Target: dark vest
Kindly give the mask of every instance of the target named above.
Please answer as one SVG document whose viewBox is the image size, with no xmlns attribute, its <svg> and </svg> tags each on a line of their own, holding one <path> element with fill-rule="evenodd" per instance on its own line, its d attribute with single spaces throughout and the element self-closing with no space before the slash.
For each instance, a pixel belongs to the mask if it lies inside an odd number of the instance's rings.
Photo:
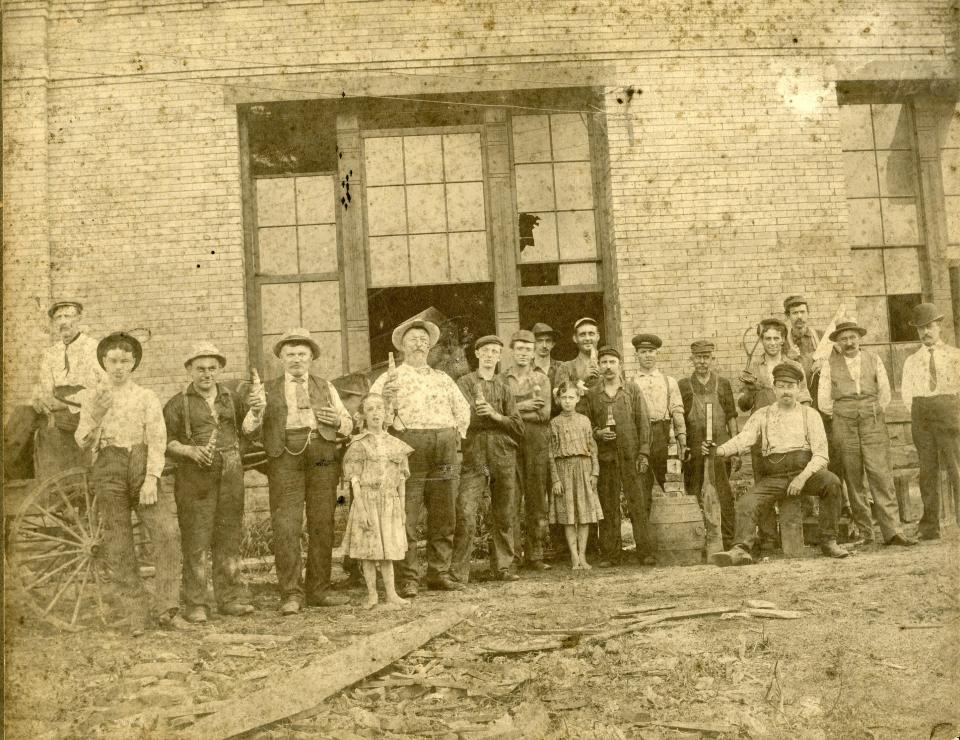
<svg viewBox="0 0 960 740">
<path fill-rule="evenodd" d="M 856 384 L 850 373 L 842 353 L 832 352 L 829 359 L 831 374 L 831 392 L 835 409 L 852 408 L 862 404 L 862 402 L 876 403 L 879 396 L 879 385 L 877 371 L 877 356 L 867 350 L 861 349 L 861 365 L 860 394 L 857 393 Z"/>
<path fill-rule="evenodd" d="M 264 387 L 266 395 L 266 406 L 262 423 L 262 444 L 268 456 L 277 457 L 282 454 L 286 439 L 286 430 L 287 408 L 284 385 L 285 376 L 265 382 Z M 310 373 L 307 384 L 311 405 L 314 412 L 332 404 L 326 381 Z M 335 440 L 335 430 L 319 424 L 320 434 L 331 443 Z"/>
</svg>

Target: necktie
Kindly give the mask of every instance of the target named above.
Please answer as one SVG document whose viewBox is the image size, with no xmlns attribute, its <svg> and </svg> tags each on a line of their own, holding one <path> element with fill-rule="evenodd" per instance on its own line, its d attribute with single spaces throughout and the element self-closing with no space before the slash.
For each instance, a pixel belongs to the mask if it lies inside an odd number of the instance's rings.
<svg viewBox="0 0 960 740">
<path fill-rule="evenodd" d="M 933 348 L 930 349 L 929 372 L 929 390 L 936 390 L 937 384 L 937 369 L 936 369 L 934 352 Z"/>
<path fill-rule="evenodd" d="M 309 395 L 306 388 L 306 379 L 302 377 L 297 378 L 292 378 L 295 384 L 298 409 L 311 409 L 311 405 Z"/>
<path fill-rule="evenodd" d="M 68 351 L 69 347 L 79 336 L 79 331 L 74 337 L 65 343 L 64 354 L 64 370 L 65 374 L 69 374 L 70 370 L 70 365 Z"/>
</svg>

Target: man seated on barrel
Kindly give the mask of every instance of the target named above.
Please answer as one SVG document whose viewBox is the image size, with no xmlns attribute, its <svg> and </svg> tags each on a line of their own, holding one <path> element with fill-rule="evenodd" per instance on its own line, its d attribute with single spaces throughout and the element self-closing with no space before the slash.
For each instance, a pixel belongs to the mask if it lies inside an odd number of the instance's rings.
<svg viewBox="0 0 960 740">
<path fill-rule="evenodd" d="M 796 402 L 805 379 L 801 366 L 788 360 L 774 367 L 772 373 L 775 402 L 758 410 L 747 422 L 742 432 L 716 448 L 716 457 L 721 458 L 743 453 L 759 442 L 761 454 L 760 467 L 752 490 L 736 500 L 736 523 L 733 548 L 711 555 L 711 561 L 718 566 L 741 565 L 752 563 L 750 552 L 756 538 L 756 529 L 761 515 L 771 510 L 777 500 L 787 496 L 814 495 L 820 498 L 819 524 L 822 553 L 839 559 L 850 554 L 836 543 L 837 523 L 841 501 L 841 483 L 837 477 L 826 469 L 828 458 L 826 434 L 818 411 Z M 707 456 L 715 443 L 703 441 L 702 453 Z"/>
</svg>

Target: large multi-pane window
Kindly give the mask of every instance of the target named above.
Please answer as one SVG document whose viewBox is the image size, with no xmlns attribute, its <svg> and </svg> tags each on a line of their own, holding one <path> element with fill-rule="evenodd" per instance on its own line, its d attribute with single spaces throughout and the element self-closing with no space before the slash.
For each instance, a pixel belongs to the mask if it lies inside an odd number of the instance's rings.
<svg viewBox="0 0 960 740">
<path fill-rule="evenodd" d="M 921 206 L 913 120 L 910 106 L 903 104 L 841 105 L 841 129 L 858 318 L 868 332 L 863 343 L 879 354 L 884 361 L 894 383 L 899 384 L 904 359 L 918 347 L 916 331 L 909 324 L 912 308 L 922 301 L 921 251 L 925 244 L 920 218 Z"/>
<path fill-rule="evenodd" d="M 953 125 L 948 125 L 945 129 L 941 145 L 941 168 L 947 220 L 947 240 L 950 245 L 960 246 L 960 107 L 953 116 Z"/>
</svg>

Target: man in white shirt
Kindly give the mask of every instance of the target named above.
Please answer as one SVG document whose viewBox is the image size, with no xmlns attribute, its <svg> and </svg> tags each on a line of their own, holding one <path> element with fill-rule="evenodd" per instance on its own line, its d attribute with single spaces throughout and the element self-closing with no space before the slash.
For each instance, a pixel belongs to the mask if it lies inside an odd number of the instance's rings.
<svg viewBox="0 0 960 740">
<path fill-rule="evenodd" d="M 63 300 L 52 304 L 47 313 L 58 340 L 44 351 L 38 377 L 33 391 L 32 406 L 37 413 L 43 415 L 36 436 L 36 478 L 43 479 L 82 463 L 82 456 L 74 438 L 80 416 L 80 394 L 82 390 L 96 387 L 103 374 L 97 360 L 97 341 L 79 329 L 83 306 L 79 301 Z"/>
<path fill-rule="evenodd" d="M 835 447 L 839 454 L 848 490 L 852 515 L 865 545 L 874 543 L 874 529 L 869 498 L 872 492 L 872 513 L 879 525 L 884 544 L 907 546 L 916 544 L 916 540 L 906 537 L 900 525 L 890 462 L 890 445 L 884 413 L 891 400 L 891 390 L 886 370 L 880 357 L 860 347 L 860 341 L 867 331 L 854 321 L 842 321 L 828 337 L 837 344 L 841 352 L 832 352 L 822 367 L 818 393 L 818 407 L 821 413 L 832 418 L 831 431 Z M 863 488 L 864 471 L 868 478 L 870 493 Z"/>
<path fill-rule="evenodd" d="M 439 590 L 460 590 L 464 587 L 451 575 L 457 494 L 460 477 L 457 446 L 458 438 L 465 439 L 471 416 L 471 406 L 451 377 L 427 364 L 428 351 L 439 341 L 440 331 L 435 323 L 416 318 L 399 325 L 391 335 L 394 347 L 403 353 L 403 364 L 379 377 L 370 392 L 382 394 L 395 414 L 388 422 L 396 436 L 415 449 L 409 459 L 411 475 L 406 484 L 405 508 L 409 548 L 405 560 L 396 566 L 397 593 L 406 599 L 417 596 L 420 578 L 417 548 L 417 528 L 422 509 L 427 508 L 427 586 Z"/>
<path fill-rule="evenodd" d="M 716 456 L 722 459 L 745 451 L 759 442 L 761 449 L 761 464 L 752 490 L 735 501 L 736 523 L 733 548 L 711 555 L 711 561 L 720 566 L 749 564 L 753 561 L 750 552 L 756 538 L 756 530 L 760 517 L 784 496 L 814 495 L 820 497 L 819 526 L 822 552 L 830 557 L 843 558 L 850 554 L 836 543 L 837 523 L 841 501 L 841 484 L 839 479 L 827 469 L 828 453 L 827 440 L 822 421 L 816 410 L 799 404 L 797 399 L 805 381 L 800 364 L 789 361 L 777 365 L 772 372 L 776 402 L 760 409 L 748 420 L 742 432 L 716 448 Z M 703 441 L 701 454 L 708 455 L 714 443 Z"/>
<path fill-rule="evenodd" d="M 923 303 L 914 308 L 911 324 L 916 328 L 923 346 L 907 358 L 904 364 L 901 386 L 901 394 L 904 405 L 911 409 L 911 424 L 913 440 L 919 456 L 919 482 L 924 511 L 918 527 L 919 539 L 940 539 L 939 513 L 940 507 L 940 464 L 946 466 L 955 501 L 960 494 L 960 350 L 945 344 L 941 337 L 943 315 L 933 303 Z"/>
</svg>

